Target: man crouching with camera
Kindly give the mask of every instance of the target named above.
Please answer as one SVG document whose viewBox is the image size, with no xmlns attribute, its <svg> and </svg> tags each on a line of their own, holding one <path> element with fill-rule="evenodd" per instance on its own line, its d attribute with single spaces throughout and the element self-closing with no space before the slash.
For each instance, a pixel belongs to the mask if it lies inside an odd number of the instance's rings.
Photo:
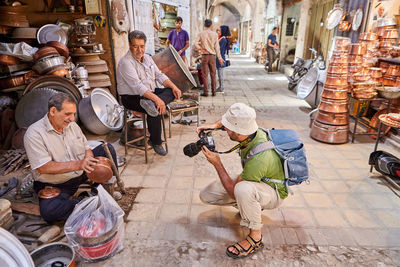
<svg viewBox="0 0 400 267">
<path fill-rule="evenodd" d="M 201 148 L 203 153 L 207 159 L 215 168 L 218 174 L 220 181 L 216 181 L 210 184 L 200 192 L 200 199 L 205 203 L 216 205 L 231 205 L 237 207 L 240 213 L 241 219 L 240 225 L 249 228 L 250 232 L 246 239 L 232 245 L 228 246 L 226 251 L 227 255 L 233 258 L 242 258 L 254 253 L 263 247 L 263 240 L 261 231 L 262 225 L 262 221 L 261 214 L 263 209 L 273 209 L 279 206 L 284 198 L 288 196 L 287 188 L 282 184 L 270 182 L 264 182 L 265 177 L 280 180 L 284 180 L 284 173 L 280 157 L 273 149 L 266 150 L 248 158 L 248 154 L 256 145 L 269 141 L 267 135 L 263 130 L 259 129 L 256 120 L 256 114 L 254 109 L 242 103 L 234 103 L 223 116 L 221 120 L 212 125 L 199 127 L 196 131 L 201 132 L 208 128 L 221 129 L 225 129 L 230 139 L 240 143 L 229 151 L 230 152 L 240 147 L 240 155 L 242 162 L 243 171 L 236 179 L 232 179 L 227 172 L 222 163 L 218 153 L 209 150 L 205 144 Z"/>
</svg>

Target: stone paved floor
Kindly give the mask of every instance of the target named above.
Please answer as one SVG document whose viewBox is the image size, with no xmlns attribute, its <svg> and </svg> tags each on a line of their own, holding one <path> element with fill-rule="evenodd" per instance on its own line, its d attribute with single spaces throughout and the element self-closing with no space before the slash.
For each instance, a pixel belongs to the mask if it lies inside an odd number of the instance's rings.
<svg viewBox="0 0 400 267">
<path fill-rule="evenodd" d="M 193 158 L 184 157 L 182 150 L 185 145 L 196 140 L 195 126 L 172 125 L 172 138 L 168 140 L 169 153 L 167 157 L 160 157 L 151 152 L 149 164 L 145 165 L 142 152 L 130 150 L 127 167 L 121 172 L 126 186 L 139 186 L 143 187 L 129 216 L 125 236 L 125 248 L 121 253 L 106 261 L 92 266 L 202 266 L 208 264 L 213 266 L 242 265 L 249 264 L 253 266 L 346 265 L 395 266 L 400 264 L 400 198 L 393 192 L 376 172 L 369 174 L 368 157 L 374 146 L 374 141 L 368 137 L 356 138 L 355 144 L 330 145 L 317 142 L 309 137 L 308 105 L 286 89 L 287 79 L 277 72 L 268 76 L 262 67 L 249 58 L 238 56 L 232 58 L 232 66 L 226 69 L 226 93 L 201 99 L 201 118 L 210 123 L 216 121 L 232 103 L 241 102 L 251 105 L 257 110 L 258 122 L 261 127 L 292 128 L 299 133 L 305 145 L 310 166 L 310 183 L 293 187 L 294 195 L 288 197 L 278 209 L 263 212 L 263 233 L 267 249 L 248 259 L 235 261 L 225 257 L 225 247 L 233 242 L 245 237 L 247 233 L 238 225 L 240 218 L 236 209 L 232 207 L 217 207 L 201 203 L 198 196 L 199 190 L 219 177 L 201 153 Z M 241 170 L 237 153 L 221 156 L 230 175 L 237 176 Z M 232 142 L 221 132 L 214 135 L 218 150 L 230 149 Z M 399 150 L 381 143 L 379 148 L 399 154 Z"/>
</svg>

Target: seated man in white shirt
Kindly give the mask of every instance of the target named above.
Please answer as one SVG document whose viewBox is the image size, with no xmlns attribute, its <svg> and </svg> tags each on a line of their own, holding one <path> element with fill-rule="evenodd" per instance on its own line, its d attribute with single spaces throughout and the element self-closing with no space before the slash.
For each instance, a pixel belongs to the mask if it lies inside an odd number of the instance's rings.
<svg viewBox="0 0 400 267">
<path fill-rule="evenodd" d="M 119 61 L 117 69 L 117 89 L 122 101 L 123 106 L 128 109 L 148 114 L 147 119 L 148 128 L 150 135 L 150 143 L 156 153 L 165 157 L 167 153 L 162 146 L 161 133 L 161 116 L 165 111 L 166 105 L 174 100 L 174 98 L 178 99 L 182 96 L 180 89 L 160 71 L 150 55 L 145 54 L 146 35 L 143 32 L 135 30 L 128 35 L 130 48 L 126 55 Z M 156 88 L 156 82 L 163 85 L 166 88 Z"/>
</svg>

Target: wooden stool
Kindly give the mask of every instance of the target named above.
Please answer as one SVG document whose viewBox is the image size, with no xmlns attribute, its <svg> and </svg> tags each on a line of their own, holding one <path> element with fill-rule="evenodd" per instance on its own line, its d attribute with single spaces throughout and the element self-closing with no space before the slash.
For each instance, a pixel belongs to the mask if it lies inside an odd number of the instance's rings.
<svg viewBox="0 0 400 267">
<path fill-rule="evenodd" d="M 167 105 L 167 109 L 169 117 L 169 138 L 171 138 L 171 119 L 173 115 L 177 115 L 187 111 L 192 111 L 197 110 L 197 126 L 199 126 L 199 104 L 197 101 L 193 100 L 179 100 L 170 103 Z"/>
<path fill-rule="evenodd" d="M 140 150 L 144 150 L 145 154 L 145 162 L 147 165 L 148 161 L 148 152 L 149 148 L 148 141 L 150 136 L 149 135 L 147 127 L 147 116 L 149 116 L 145 113 L 142 113 L 142 118 L 144 133 L 144 135 L 128 141 L 128 122 L 129 122 L 135 119 L 129 119 L 128 116 L 128 111 L 125 107 L 124 110 L 124 130 L 125 156 L 127 156 L 128 151 L 128 147 L 133 148 L 139 149 Z M 162 140 L 162 144 L 166 144 L 165 145 L 166 152 L 168 152 L 167 137 L 166 138 L 165 124 L 163 116 L 162 115 L 161 121 L 163 134 L 164 136 L 164 140 Z M 132 144 L 142 140 L 144 140 L 144 147 L 142 147 L 134 144 Z"/>
</svg>

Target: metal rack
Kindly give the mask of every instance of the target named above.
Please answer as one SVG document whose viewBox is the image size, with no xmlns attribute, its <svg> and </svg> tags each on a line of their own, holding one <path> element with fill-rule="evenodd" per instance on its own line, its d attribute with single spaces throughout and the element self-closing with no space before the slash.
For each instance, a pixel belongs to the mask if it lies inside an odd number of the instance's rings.
<svg viewBox="0 0 400 267">
<path fill-rule="evenodd" d="M 355 116 L 351 115 L 349 116 L 354 119 L 354 125 L 353 130 L 350 129 L 351 138 L 351 142 L 353 143 L 355 138 L 355 135 L 377 135 L 377 140 L 379 140 L 381 136 L 380 137 L 380 132 L 378 128 L 377 130 L 379 131 L 375 132 L 356 132 L 358 123 L 361 123 L 367 126 L 369 122 L 360 115 L 360 104 L 358 104 Z M 386 102 L 387 104 L 387 113 L 389 113 L 391 105 L 391 100 L 389 99 L 383 98 L 363 99 L 357 99 L 352 96 L 349 93 L 349 97 L 355 100 L 362 101 L 369 101 L 367 102 L 379 101 Z"/>
</svg>

